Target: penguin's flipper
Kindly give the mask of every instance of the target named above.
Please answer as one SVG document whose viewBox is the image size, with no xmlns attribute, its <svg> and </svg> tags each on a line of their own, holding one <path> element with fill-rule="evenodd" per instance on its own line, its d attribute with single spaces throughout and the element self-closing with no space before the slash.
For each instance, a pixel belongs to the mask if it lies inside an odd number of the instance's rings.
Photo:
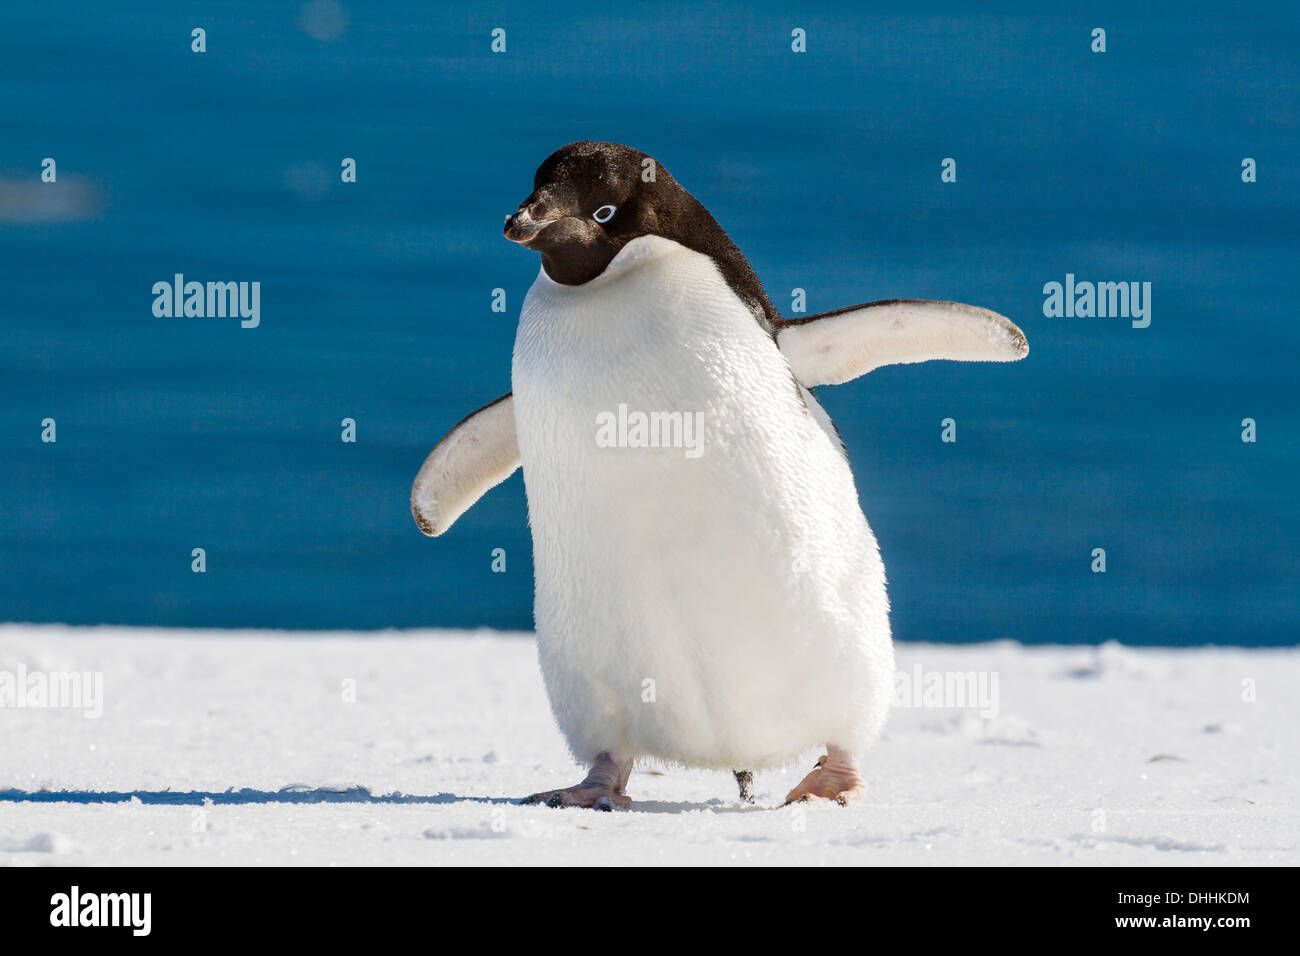
<svg viewBox="0 0 1300 956">
<path fill-rule="evenodd" d="M 778 328 L 777 343 L 799 381 L 809 387 L 844 383 L 885 365 L 914 363 L 937 359 L 1002 362 L 1019 360 L 1028 354 L 1028 342 L 1020 329 L 1003 316 L 986 309 L 954 302 L 895 298 L 802 318 L 784 320 Z"/>
<path fill-rule="evenodd" d="M 486 492 L 508 478 L 521 464 L 516 432 L 512 393 L 507 394 L 464 418 L 439 442 L 425 460 L 413 483 L 410 509 L 422 533 L 431 536 L 441 535 Z"/>
</svg>

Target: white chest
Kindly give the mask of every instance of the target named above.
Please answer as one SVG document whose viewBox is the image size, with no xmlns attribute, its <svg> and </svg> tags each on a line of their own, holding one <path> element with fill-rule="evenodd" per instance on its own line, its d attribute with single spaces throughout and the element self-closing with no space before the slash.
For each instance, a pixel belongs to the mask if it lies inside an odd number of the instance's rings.
<svg viewBox="0 0 1300 956">
<path fill-rule="evenodd" d="M 561 287 L 541 274 L 526 299 L 515 346 L 513 380 L 518 438 L 535 544 L 540 609 L 547 592 L 588 590 L 597 586 L 633 605 L 697 591 L 711 609 L 730 594 L 735 603 L 760 609 L 770 593 L 778 600 L 791 563 L 807 553 L 839 555 L 844 547 L 827 543 L 861 516 L 847 462 L 811 413 L 782 355 L 707 257 L 657 237 L 643 237 L 629 244 L 600 278 L 580 287 Z"/>
<path fill-rule="evenodd" d="M 666 240 L 643 236 L 627 246 L 600 278 L 580 287 L 562 287 L 541 274 L 524 303 L 511 369 L 517 432 L 534 543 L 539 654 L 557 717 L 572 742 L 614 739 L 637 752 L 698 761 L 743 754 L 755 765 L 814 743 L 834 715 L 850 709 L 865 634 L 887 635 L 882 569 L 845 458 L 811 413 L 782 354 L 707 258 Z M 818 689 L 827 715 L 754 717 L 790 681 Z M 671 706 L 646 707 L 641 699 L 647 680 L 672 697 Z"/>
<path fill-rule="evenodd" d="M 703 507 L 733 508 L 771 484 L 763 474 L 786 458 L 801 455 L 800 445 L 818 440 L 785 359 L 707 257 L 655 236 L 630 242 L 601 277 L 581 287 L 560 286 L 541 273 L 523 307 L 515 348 L 512 375 L 520 449 L 535 534 L 564 534 L 561 524 L 590 541 L 598 532 L 589 525 L 614 526 L 650 545 L 663 539 L 670 518 L 675 526 Z"/>
</svg>

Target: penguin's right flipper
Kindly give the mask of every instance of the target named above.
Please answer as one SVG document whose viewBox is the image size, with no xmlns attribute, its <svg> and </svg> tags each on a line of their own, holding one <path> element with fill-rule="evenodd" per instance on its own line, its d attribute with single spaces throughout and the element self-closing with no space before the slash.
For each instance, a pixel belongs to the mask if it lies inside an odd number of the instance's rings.
<svg viewBox="0 0 1300 956">
<path fill-rule="evenodd" d="M 441 535 L 487 491 L 506 480 L 521 464 L 516 432 L 512 392 L 472 413 L 460 422 L 436 445 L 419 470 L 412 487 L 411 511 L 422 533 L 431 536 Z"/>
<path fill-rule="evenodd" d="M 1008 319 L 990 310 L 954 302 L 895 298 L 783 322 L 778 326 L 777 343 L 798 380 L 807 387 L 845 383 L 884 365 L 914 363 L 938 359 L 1005 362 L 1018 360 L 1028 355 L 1028 343 L 1022 331 Z"/>
</svg>

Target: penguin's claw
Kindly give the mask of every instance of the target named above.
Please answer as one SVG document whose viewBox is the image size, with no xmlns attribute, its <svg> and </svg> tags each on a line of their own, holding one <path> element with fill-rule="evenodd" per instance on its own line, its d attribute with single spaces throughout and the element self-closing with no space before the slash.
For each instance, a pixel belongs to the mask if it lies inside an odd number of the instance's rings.
<svg viewBox="0 0 1300 956">
<path fill-rule="evenodd" d="M 537 793 L 523 799 L 522 804 L 543 803 L 552 808 L 574 806 L 590 808 L 608 812 L 616 808 L 625 808 L 631 805 L 631 800 L 624 791 L 633 766 L 633 758 L 616 761 L 607 753 L 598 754 L 587 776 L 578 784 L 571 787 Z"/>
<path fill-rule="evenodd" d="M 625 808 L 631 805 L 631 798 L 624 794 L 597 787 L 578 786 L 530 795 L 520 802 L 525 805 L 543 804 L 551 808 L 580 807 L 591 808 L 599 811 L 610 812 L 617 808 Z"/>
<path fill-rule="evenodd" d="M 859 773 L 855 759 L 844 751 L 832 747 L 832 754 L 821 756 L 816 766 L 787 796 L 784 806 L 794 803 L 833 802 L 843 807 L 859 801 L 866 795 L 866 785 Z"/>
<path fill-rule="evenodd" d="M 753 775 L 751 771 L 733 771 L 739 790 L 739 798 L 741 802 L 751 804 L 755 803 L 752 791 Z"/>
</svg>

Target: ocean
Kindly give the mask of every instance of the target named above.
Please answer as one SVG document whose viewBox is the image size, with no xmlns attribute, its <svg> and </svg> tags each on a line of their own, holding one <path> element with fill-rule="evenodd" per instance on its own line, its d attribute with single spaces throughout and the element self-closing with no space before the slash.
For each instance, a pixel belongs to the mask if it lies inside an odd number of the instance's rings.
<svg viewBox="0 0 1300 956">
<path fill-rule="evenodd" d="M 408 512 L 410 484 L 428 450 L 462 416 L 508 391 L 514 325 L 538 261 L 501 237 L 501 222 L 531 190 L 534 170 L 552 150 L 576 138 L 622 141 L 654 155 L 730 232 L 785 315 L 801 288 L 809 313 L 890 297 L 953 299 L 1001 311 L 1025 330 L 1032 353 L 1016 365 L 945 363 L 890 367 L 818 394 L 842 432 L 888 570 L 895 636 L 906 641 L 1282 645 L 1300 640 L 1297 479 L 1300 240 L 1300 15 L 1293 3 L 1159 12 L 1138 5 L 989 9 L 685 3 L 465 5 L 309 2 L 5 5 L 0 26 L 0 621 L 307 629 L 532 627 L 531 549 L 520 474 L 488 494 L 441 539 L 423 538 Z M 186 280 L 260 283 L 259 321 L 154 315 L 154 285 Z M 1048 283 L 1138 282 L 1147 316 L 1048 315 Z"/>
</svg>

